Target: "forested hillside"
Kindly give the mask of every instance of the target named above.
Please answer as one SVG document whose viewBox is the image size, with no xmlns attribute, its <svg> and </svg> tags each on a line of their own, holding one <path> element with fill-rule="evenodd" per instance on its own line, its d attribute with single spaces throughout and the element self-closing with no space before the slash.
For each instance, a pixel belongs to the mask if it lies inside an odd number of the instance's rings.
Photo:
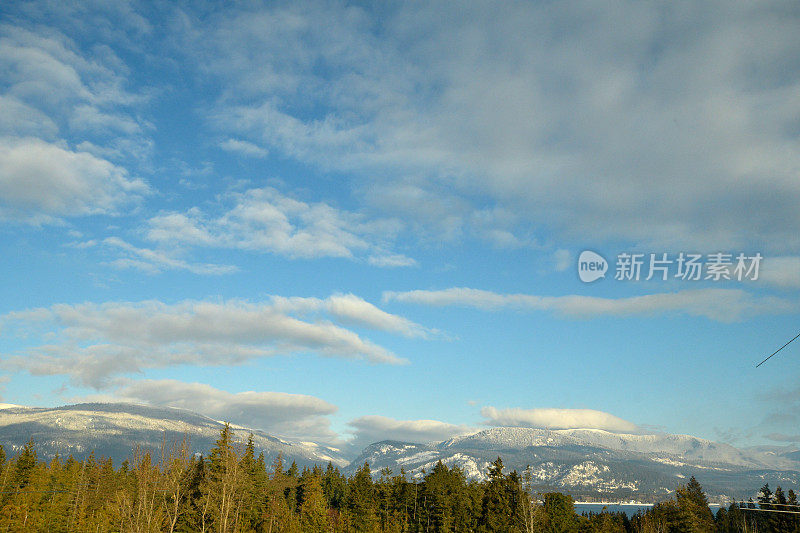
<svg viewBox="0 0 800 533">
<path fill-rule="evenodd" d="M 485 481 L 469 480 L 462 470 L 439 462 L 420 480 L 410 480 L 403 471 L 382 470 L 376 481 L 366 463 L 348 478 L 331 464 L 300 470 L 295 463 L 284 465 L 280 456 L 268 466 L 263 455 L 256 456 L 252 438 L 245 444 L 235 442 L 231 428 L 226 425 L 208 456 L 192 455 L 187 441 L 164 443 L 158 458 L 135 450 L 131 459 L 116 467 L 111 460 L 90 456 L 82 461 L 57 457 L 47 462 L 39 460 L 33 440 L 9 459 L 0 445 L 0 531 L 96 532 L 127 531 L 133 532 L 190 531 L 245 532 L 549 532 L 789 532 L 800 531 L 800 516 L 786 512 L 798 509 L 795 492 L 764 486 L 756 503 L 734 504 L 713 516 L 701 485 L 693 477 L 686 486 L 677 488 L 674 498 L 633 517 L 607 512 L 585 516 L 576 515 L 572 496 L 556 492 L 532 493 L 530 476 L 505 471 L 499 456 L 489 467 Z"/>
</svg>

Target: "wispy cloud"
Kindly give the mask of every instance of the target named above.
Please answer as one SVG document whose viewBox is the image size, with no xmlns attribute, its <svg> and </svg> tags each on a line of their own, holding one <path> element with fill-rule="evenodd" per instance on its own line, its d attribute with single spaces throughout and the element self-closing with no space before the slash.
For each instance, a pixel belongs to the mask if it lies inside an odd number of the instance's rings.
<svg viewBox="0 0 800 533">
<path fill-rule="evenodd" d="M 269 151 L 250 142 L 231 138 L 221 142 L 220 147 L 224 150 L 239 153 L 251 157 L 261 158 L 266 157 L 269 153 Z"/>
<path fill-rule="evenodd" d="M 786 256 L 782 257 L 768 257 L 763 260 L 759 280 L 767 284 L 783 288 L 794 289 L 800 289 L 800 257 L 794 256 Z"/>
<path fill-rule="evenodd" d="M 298 312 L 298 305 L 288 306 L 286 301 L 278 299 L 275 303 L 252 303 L 235 300 L 221 302 L 191 301 L 169 304 L 157 301 L 70 305 L 62 304 L 26 311 L 8 313 L 0 318 L 3 327 L 37 329 L 46 333 L 47 340 L 20 353 L 6 355 L 5 366 L 44 375 L 69 375 L 75 382 L 98 388 L 107 385 L 112 376 L 139 372 L 147 368 L 186 364 L 203 365 L 235 365 L 254 359 L 279 355 L 308 352 L 323 356 L 365 360 L 376 363 L 402 364 L 408 361 L 342 327 L 323 320 L 308 322 L 291 315 Z M 329 311 L 328 316 L 351 323 L 369 324 L 373 328 L 413 335 L 423 330 L 411 322 L 386 314 L 354 297 L 338 297 L 327 303 L 315 302 L 312 307 Z"/>
<path fill-rule="evenodd" d="M 606 298 L 578 295 L 556 296 L 543 296 L 527 294 L 503 294 L 482 290 L 462 287 L 439 290 L 416 290 L 404 292 L 384 292 L 382 300 L 436 306 L 455 306 L 470 307 L 487 310 L 506 308 L 524 310 L 553 311 L 566 317 L 587 318 L 602 316 L 629 316 L 677 313 L 702 317 L 721 322 L 732 322 L 756 315 L 789 313 L 796 310 L 798 306 L 796 302 L 770 296 L 758 296 L 740 289 L 700 289 L 618 298 Z"/>
<path fill-rule="evenodd" d="M 381 267 L 404 267 L 417 266 L 417 261 L 411 258 L 401 254 L 388 253 L 390 254 L 373 255 L 368 258 L 368 263 L 374 266 Z"/>
<path fill-rule="evenodd" d="M 159 273 L 165 270 L 183 270 L 202 275 L 214 275 L 229 274 L 237 271 L 238 267 L 231 265 L 205 264 L 192 263 L 173 257 L 162 251 L 136 247 L 116 237 L 108 237 L 101 242 L 105 245 L 120 250 L 126 253 L 127 257 L 115 259 L 109 263 L 120 269 L 132 268 L 153 274 Z"/>
<path fill-rule="evenodd" d="M 338 294 L 324 299 L 301 297 L 272 297 L 272 305 L 276 310 L 289 313 L 309 313 L 323 311 L 345 324 L 394 333 L 409 337 L 424 337 L 436 332 L 420 325 L 406 318 L 385 312 L 374 305 L 353 294 Z"/>
<path fill-rule="evenodd" d="M 133 117 L 130 110 L 142 99 L 124 89 L 126 69 L 117 56 L 106 46 L 85 53 L 71 40 L 56 30 L 41 28 L 37 32 L 3 23 L 0 27 L 0 69 L 5 73 L 0 105 L 4 115 L 0 122 L 0 217 L 36 223 L 48 222 L 67 217 L 95 214 L 111 214 L 151 191 L 144 181 L 131 175 L 124 165 L 126 158 L 140 158 L 151 144 L 143 132 L 150 125 Z"/>
<path fill-rule="evenodd" d="M 476 209 L 495 204 L 515 215 L 510 219 L 496 218 L 486 232 L 509 242 L 528 224 L 549 229 L 565 239 L 624 239 L 663 246 L 800 248 L 800 216 L 793 200 L 800 192 L 796 171 L 800 162 L 793 125 L 800 114 L 796 52 L 800 42 L 793 18 L 772 3 L 658 7 L 653 5 L 555 6 L 548 4 L 461 5 L 435 4 L 379 11 L 327 4 L 309 10 L 299 5 L 229 11 L 207 20 L 191 19 L 194 42 L 204 51 L 195 58 L 211 75 L 225 78 L 227 88 L 209 117 L 216 129 L 272 151 L 327 169 L 347 170 L 361 176 L 364 191 L 382 190 L 379 201 L 411 219 L 442 222 L 441 231 L 467 230 L 469 216 L 460 203 Z M 401 191 L 415 189 L 438 199 L 443 208 L 427 219 L 427 204 L 406 201 Z"/>
<path fill-rule="evenodd" d="M 265 187 L 231 195 L 233 206 L 216 216 L 206 214 L 198 209 L 192 209 L 184 213 L 166 213 L 150 219 L 146 238 L 162 245 L 175 245 L 237 249 L 278 254 L 294 259 L 327 257 L 354 258 L 368 254 L 370 263 L 379 266 L 410 266 L 416 263 L 412 259 L 385 250 L 402 226 L 398 221 L 386 219 L 368 219 L 361 215 L 336 208 L 323 202 L 307 203 L 286 195 L 273 188 Z"/>
</svg>

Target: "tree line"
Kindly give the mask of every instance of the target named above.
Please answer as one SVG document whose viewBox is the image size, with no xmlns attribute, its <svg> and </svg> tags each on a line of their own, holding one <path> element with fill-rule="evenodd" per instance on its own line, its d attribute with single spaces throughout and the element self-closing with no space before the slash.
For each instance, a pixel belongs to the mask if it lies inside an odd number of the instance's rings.
<svg viewBox="0 0 800 533">
<path fill-rule="evenodd" d="M 83 461 L 56 457 L 48 462 L 39 460 L 32 440 L 10 459 L 0 445 L 0 531 L 95 532 L 175 532 L 362 533 L 443 532 L 574 533 L 593 532 L 614 533 L 753 532 L 800 533 L 800 516 L 785 511 L 798 509 L 795 492 L 763 487 L 756 502 L 736 503 L 713 514 L 700 484 L 694 478 L 676 491 L 675 498 L 629 518 L 623 513 L 576 514 L 571 496 L 556 492 L 533 494 L 530 473 L 505 472 L 500 457 L 490 465 L 485 481 L 468 480 L 463 470 L 439 462 L 419 480 L 409 479 L 403 471 L 394 473 L 384 468 L 375 479 L 366 462 L 349 478 L 332 465 L 299 469 L 296 463 L 284 465 L 280 455 L 268 466 L 262 453 L 256 456 L 252 436 L 245 445 L 234 442 L 230 428 L 226 425 L 207 457 L 191 454 L 187 441 L 164 443 L 156 457 L 147 451 L 135 450 L 132 459 L 115 468 L 110 459 L 95 458 L 93 454 Z"/>
</svg>

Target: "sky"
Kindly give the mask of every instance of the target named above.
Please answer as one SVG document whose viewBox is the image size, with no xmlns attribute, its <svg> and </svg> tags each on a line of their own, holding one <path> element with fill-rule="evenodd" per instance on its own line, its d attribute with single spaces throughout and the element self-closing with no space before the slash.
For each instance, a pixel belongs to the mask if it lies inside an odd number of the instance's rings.
<svg viewBox="0 0 800 533">
<path fill-rule="evenodd" d="M 287 437 L 336 445 L 351 453 L 382 438 L 426 442 L 497 426 L 560 428 L 588 427 L 617 432 L 687 434 L 737 445 L 800 445 L 800 341 L 756 369 L 756 364 L 800 332 L 800 31 L 800 8 L 795 2 L 423 2 L 413 3 L 271 2 L 42 2 L 3 2 L 0 12 L 0 396 L 5 403 L 45 407 L 87 401 L 125 401 L 179 407 Z"/>
</svg>

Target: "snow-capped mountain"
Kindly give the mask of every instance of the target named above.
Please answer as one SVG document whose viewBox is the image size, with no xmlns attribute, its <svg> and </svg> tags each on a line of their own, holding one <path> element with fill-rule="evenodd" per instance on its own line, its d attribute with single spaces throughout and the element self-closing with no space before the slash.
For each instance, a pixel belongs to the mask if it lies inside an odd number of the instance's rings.
<svg viewBox="0 0 800 533">
<path fill-rule="evenodd" d="M 242 444 L 253 433 L 256 453 L 263 452 L 269 464 L 281 452 L 286 465 L 294 460 L 301 466 L 331 462 L 350 474 L 367 461 L 375 477 L 386 467 L 397 474 L 402 470 L 412 477 L 420 478 L 440 460 L 451 466 L 459 466 L 470 479 L 484 479 L 490 463 L 500 455 L 507 471 L 526 472 L 536 490 L 562 490 L 579 497 L 599 497 L 607 499 L 662 499 L 692 475 L 696 476 L 713 500 L 724 501 L 731 497 L 744 498 L 752 496 L 764 483 L 797 489 L 800 485 L 800 450 L 788 447 L 762 447 L 743 449 L 686 435 L 654 434 L 622 434 L 593 429 L 548 430 L 528 428 L 498 427 L 432 444 L 386 441 L 371 444 L 350 464 L 338 450 L 317 444 L 276 437 L 260 431 L 232 425 L 235 437 Z M 56 454 L 81 458 L 93 451 L 97 457 L 111 457 L 117 464 L 131 457 L 135 445 L 157 453 L 163 443 L 188 437 L 192 452 L 207 454 L 219 436 L 223 423 L 187 410 L 128 404 L 105 404 L 93 403 L 50 408 L 36 408 L 8 405 L 0 406 L 0 442 L 11 455 L 33 437 L 38 455 L 46 460 Z"/>
<path fill-rule="evenodd" d="M 684 461 L 700 461 L 708 463 L 722 463 L 742 466 L 767 468 L 776 467 L 748 456 L 732 446 L 687 435 L 659 434 L 619 434 L 597 429 L 580 429 L 550 430 L 531 428 L 496 427 L 467 436 L 457 437 L 441 443 L 440 448 L 469 449 L 521 449 L 540 446 L 585 446 L 601 448 L 610 450 L 678 456 Z"/>
<path fill-rule="evenodd" d="M 655 499 L 666 495 L 694 474 L 713 497 L 720 500 L 726 497 L 749 497 L 768 481 L 771 486 L 797 487 L 800 482 L 800 463 L 790 450 L 768 452 L 758 449 L 740 450 L 731 446 L 686 435 L 652 434 L 620 434 L 594 429 L 549 430 L 529 428 L 498 427 L 432 444 L 421 444 L 386 441 L 371 445 L 347 468 L 348 473 L 367 461 L 376 476 L 386 467 L 396 473 L 402 469 L 410 476 L 421 477 L 440 460 L 451 466 L 459 466 L 469 478 L 480 479 L 484 477 L 490 463 L 500 455 L 508 471 L 527 472 L 534 486 L 544 489 L 566 490 L 587 497 L 601 497 Z"/>
<path fill-rule="evenodd" d="M 163 442 L 179 441 L 187 436 L 192 452 L 206 454 L 219 438 L 223 423 L 187 410 L 118 403 L 89 403 L 50 408 L 38 408 L 11 406 L 0 407 L 0 442 L 5 448 L 8 455 L 12 454 L 32 438 L 39 458 L 51 458 L 56 454 L 81 458 L 94 451 L 96 457 L 111 457 L 117 464 L 131 457 L 135 445 L 154 452 L 156 459 Z M 281 452 L 287 465 L 294 459 L 300 466 L 330 462 L 341 467 L 347 463 L 338 450 L 316 444 L 275 437 L 258 430 L 231 425 L 236 440 L 243 444 L 252 432 L 256 454 L 263 452 L 268 464 Z"/>
</svg>

